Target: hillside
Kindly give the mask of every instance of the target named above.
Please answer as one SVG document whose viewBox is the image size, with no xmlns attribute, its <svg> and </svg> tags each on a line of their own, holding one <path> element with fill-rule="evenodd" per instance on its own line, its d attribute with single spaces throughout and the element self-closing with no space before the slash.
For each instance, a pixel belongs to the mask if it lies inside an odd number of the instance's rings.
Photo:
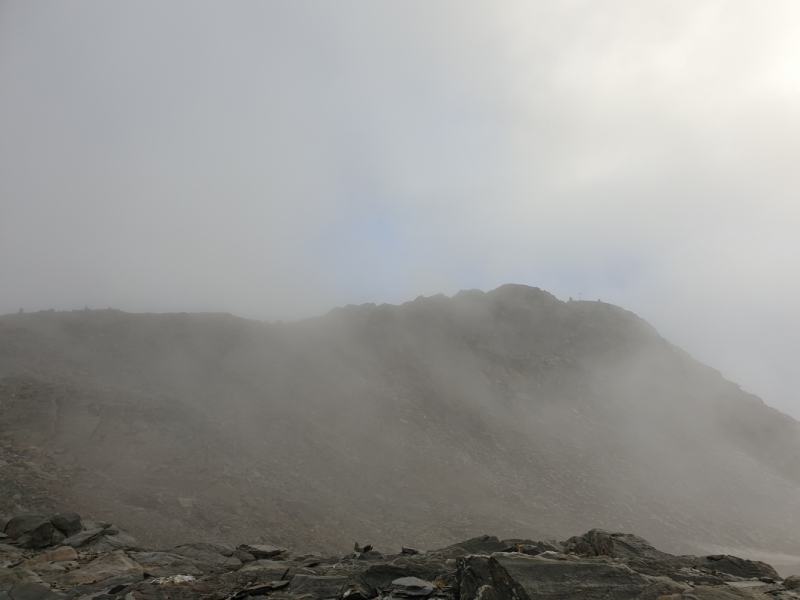
<svg viewBox="0 0 800 600">
<path fill-rule="evenodd" d="M 562 302 L 538 288 L 508 285 L 488 293 L 476 291 L 418 299 L 400 306 L 351 306 L 293 324 L 260 323 L 222 314 L 129 314 L 111 309 L 0 316 L 0 458 L 2 463 L 1 510 L 52 512 L 69 507 L 118 524 L 146 544 L 166 546 L 192 541 L 292 543 L 293 549 L 342 552 L 358 539 L 384 546 L 438 547 L 481 534 L 559 539 L 593 528 L 636 532 L 670 553 L 729 553 L 791 563 L 800 553 L 800 431 L 797 424 L 669 343 L 642 319 L 616 306 L 595 302 Z"/>
</svg>

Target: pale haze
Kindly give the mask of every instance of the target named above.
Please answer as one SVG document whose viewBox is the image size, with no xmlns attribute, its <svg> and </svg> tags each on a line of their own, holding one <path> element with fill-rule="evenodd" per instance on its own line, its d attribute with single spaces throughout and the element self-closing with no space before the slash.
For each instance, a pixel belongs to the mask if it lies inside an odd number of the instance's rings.
<svg viewBox="0 0 800 600">
<path fill-rule="evenodd" d="M 800 281 L 800 5 L 790 2 L 334 2 L 0 2 L 0 313 L 113 307 L 132 312 L 213 311 L 272 321 L 301 319 L 345 304 L 406 302 L 416 297 L 517 283 L 540 287 L 556 295 L 614 303 L 640 315 L 668 339 L 772 405 L 800 419 L 800 318 L 796 308 Z"/>
</svg>

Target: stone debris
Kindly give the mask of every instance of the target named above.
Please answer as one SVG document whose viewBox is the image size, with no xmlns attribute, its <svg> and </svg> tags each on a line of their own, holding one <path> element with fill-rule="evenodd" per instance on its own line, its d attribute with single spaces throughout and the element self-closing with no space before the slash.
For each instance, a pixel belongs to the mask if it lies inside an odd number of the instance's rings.
<svg viewBox="0 0 800 600">
<path fill-rule="evenodd" d="M 263 544 L 233 546 L 203 542 L 190 543 L 157 552 L 140 548 L 132 538 L 109 523 L 83 522 L 74 514 L 46 518 L 35 515 L 17 515 L 3 521 L 8 543 L 0 545 L 0 600 L 184 600 L 192 598 L 211 600 L 501 600 L 565 600 L 575 598 L 613 600 L 785 600 L 800 598 L 800 577 L 792 576 L 783 581 L 770 565 L 729 555 L 676 556 L 661 552 L 645 540 L 634 535 L 595 529 L 562 542 L 480 536 L 438 550 L 423 552 L 406 548 L 390 555 L 356 543 L 354 552 L 341 557 L 298 555 L 285 548 Z M 45 524 L 69 537 L 41 549 L 31 532 L 48 530 Z M 78 523 L 89 530 L 75 531 Z M 78 544 L 68 540 L 95 540 Z"/>
</svg>

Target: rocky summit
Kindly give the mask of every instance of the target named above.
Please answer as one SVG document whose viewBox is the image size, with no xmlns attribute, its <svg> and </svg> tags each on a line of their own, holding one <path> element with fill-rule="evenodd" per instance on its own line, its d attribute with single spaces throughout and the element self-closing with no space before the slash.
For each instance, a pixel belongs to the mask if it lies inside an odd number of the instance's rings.
<svg viewBox="0 0 800 600">
<path fill-rule="evenodd" d="M 507 539 L 484 535 L 425 553 L 407 547 L 390 554 L 356 542 L 353 551 L 343 556 L 320 556 L 262 544 L 217 544 L 197 541 L 158 551 L 141 548 L 134 538 L 109 523 L 83 520 L 75 512 L 45 517 L 34 515 L 5 516 L 0 547 L 0 600 L 116 599 L 123 600 L 211 599 L 244 600 L 266 598 L 286 600 L 427 600 L 564 600 L 576 598 L 606 600 L 712 600 L 800 598 L 800 577 L 781 578 L 769 564 L 728 555 L 675 556 L 658 550 L 638 536 L 595 529 L 562 542 Z"/>
<path fill-rule="evenodd" d="M 672 555 L 734 555 L 782 566 L 800 564 L 800 430 L 797 423 L 663 339 L 646 321 L 619 307 L 600 302 L 562 301 L 537 288 L 509 284 L 487 293 L 476 291 L 423 298 L 398 306 L 353 305 L 296 323 L 264 323 L 222 314 L 130 314 L 111 309 L 13 314 L 0 317 L 0 511 L 16 515 L 86 514 L 116 524 L 147 546 L 228 548 L 239 541 L 338 556 L 365 538 L 392 555 L 407 547 L 430 551 L 493 531 L 499 538 L 558 539 L 593 529 L 635 532 Z M 646 573 L 631 561 L 665 560 L 621 555 L 626 539 L 616 536 L 614 557 L 585 559 L 587 547 L 554 557 L 531 558 L 539 543 L 520 542 L 523 551 L 485 559 L 495 590 L 526 590 L 515 569 L 546 571 L 567 581 L 580 568 L 639 590 L 645 577 L 662 577 L 661 567 Z M 10 523 L 31 548 L 73 531 L 56 519 Z M 290 564 L 311 586 L 364 564 L 364 557 L 312 567 Z M 385 593 L 413 595 L 416 588 L 389 590 L 391 582 L 408 576 L 435 582 L 440 575 L 407 568 L 383 584 Z M 120 563 L 148 569 L 145 558 L 118 547 Z M 423 559 L 406 554 L 378 564 L 431 562 L 442 552 Z M 162 576 L 202 574 L 180 569 Z M 273 572 L 268 581 L 286 581 Z"/>
</svg>

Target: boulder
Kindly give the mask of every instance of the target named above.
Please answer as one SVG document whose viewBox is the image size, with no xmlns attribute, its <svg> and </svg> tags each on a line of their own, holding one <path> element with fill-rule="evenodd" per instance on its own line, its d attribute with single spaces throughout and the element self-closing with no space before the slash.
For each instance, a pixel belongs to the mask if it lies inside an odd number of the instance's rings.
<svg viewBox="0 0 800 600">
<path fill-rule="evenodd" d="M 70 547 L 64 547 L 42 553 L 22 563 L 19 567 L 24 568 L 30 568 L 36 565 L 47 563 L 53 563 L 73 561 L 77 560 L 78 556 L 74 549 Z"/>
<path fill-rule="evenodd" d="M 399 565 L 382 563 L 384 564 L 374 564 L 358 575 L 352 576 L 348 582 L 348 588 L 352 584 L 358 584 L 368 591 L 367 598 L 373 598 L 381 592 L 388 591 L 393 581 L 403 577 L 413 576 L 407 567 Z"/>
<path fill-rule="evenodd" d="M 437 589 L 436 585 L 430 582 L 414 577 L 402 577 L 391 582 L 391 596 L 402 598 L 426 598 L 434 593 Z"/>
<path fill-rule="evenodd" d="M 487 585 L 492 586 L 493 582 L 489 568 L 489 557 L 482 555 L 469 555 L 457 558 L 457 579 L 459 586 L 459 600 L 476 600 L 477 595 L 480 588 Z"/>
<path fill-rule="evenodd" d="M 614 558 L 650 558 L 659 559 L 672 557 L 672 555 L 662 552 L 653 547 L 649 542 L 635 535 L 608 531 L 599 529 L 593 529 L 583 535 L 571 538 L 559 546 L 578 555 L 601 556 L 608 556 Z"/>
<path fill-rule="evenodd" d="M 791 590 L 800 589 L 800 576 L 792 575 L 787 577 L 783 580 L 783 584 L 786 588 Z"/>
<path fill-rule="evenodd" d="M 61 582 L 71 585 L 93 583 L 113 578 L 129 578 L 133 581 L 143 579 L 143 569 L 140 564 L 128 556 L 121 550 L 117 550 L 96 559 L 80 569 L 71 572 L 62 577 Z"/>
<path fill-rule="evenodd" d="M 724 573 L 744 578 L 761 578 L 780 579 L 779 575 L 772 566 L 760 561 L 753 561 L 730 555 L 711 555 L 697 558 L 697 567 L 709 571 Z"/>
<path fill-rule="evenodd" d="M 246 565 L 237 571 L 237 581 L 238 585 L 246 585 L 261 584 L 286 579 L 290 572 L 290 565 L 283 561 L 257 560 Z"/>
<path fill-rule="evenodd" d="M 67 538 L 76 534 L 83 530 L 83 525 L 81 517 L 79 514 L 72 512 L 70 513 L 61 513 L 54 516 L 50 519 L 50 521 L 56 529 L 60 531 Z"/>
<path fill-rule="evenodd" d="M 203 572 L 195 566 L 195 560 L 182 555 L 163 552 L 131 552 L 130 557 L 143 567 L 144 572 L 148 575 L 156 578 L 180 575 L 186 575 L 199 576 Z"/>
<path fill-rule="evenodd" d="M 265 598 L 274 591 L 286 588 L 291 583 L 288 581 L 276 581 L 265 584 L 261 584 L 245 587 L 244 589 L 240 590 L 230 597 L 230 600 L 248 600 L 252 598 Z"/>
<path fill-rule="evenodd" d="M 64 596 L 52 591 L 49 586 L 37 583 L 23 583 L 13 587 L 6 592 L 10 600 L 62 600 Z"/>
<path fill-rule="evenodd" d="M 10 587 L 15 584 L 31 582 L 39 583 L 43 582 L 37 573 L 29 569 L 23 568 L 8 569 L 6 568 L 0 568 L 0 585 L 7 585 Z"/>
<path fill-rule="evenodd" d="M 68 546 L 74 548 L 80 548 L 90 543 L 101 536 L 104 530 L 100 528 L 96 528 L 80 532 L 65 539 L 61 544 L 63 546 Z"/>
<path fill-rule="evenodd" d="M 641 558 L 623 559 L 624 563 L 630 568 L 639 573 L 652 576 L 669 576 L 684 569 L 689 569 L 694 568 L 697 564 L 697 558 L 693 556 L 674 556 L 672 557 L 659 559 L 647 558 Z"/>
<path fill-rule="evenodd" d="M 500 599 L 533 600 L 566 600 L 575 598 L 613 600 L 631 600 L 649 592 L 665 595 L 669 593 L 682 593 L 686 588 L 680 584 L 639 574 L 622 564 L 596 560 L 552 560 L 536 556 L 494 553 L 489 560 L 489 568 L 497 595 Z"/>
<path fill-rule="evenodd" d="M 194 565 L 203 572 L 209 572 L 224 568 L 238 567 L 242 565 L 241 561 L 233 557 L 234 548 L 218 544 L 203 542 L 196 542 L 179 546 L 169 550 L 169 553 L 181 555 L 185 557 L 193 559 Z"/>
<path fill-rule="evenodd" d="M 15 540 L 39 526 L 46 521 L 44 518 L 38 515 L 24 515 L 10 518 L 4 528 L 4 532 L 10 539 Z"/>
<path fill-rule="evenodd" d="M 253 545 L 243 544 L 238 547 L 238 550 L 245 552 L 253 556 L 256 560 L 273 558 L 289 553 L 286 549 L 264 544 L 258 545 Z"/>
<path fill-rule="evenodd" d="M 438 551 L 447 554 L 451 557 L 461 556 L 471 554 L 479 554 L 488 555 L 497 552 L 501 552 L 509 546 L 502 542 L 495 536 L 484 535 L 466 540 L 442 549 Z"/>
<path fill-rule="evenodd" d="M 114 530 L 106 529 L 102 535 L 96 538 L 86 545 L 87 548 L 100 552 L 102 551 L 125 550 L 139 550 L 138 541 L 130 535 L 119 532 L 112 535 L 107 532 Z"/>
<path fill-rule="evenodd" d="M 291 596 L 301 598 L 310 598 L 316 600 L 322 600 L 339 597 L 347 581 L 347 576 L 324 576 L 296 575 L 291 581 Z"/>
<path fill-rule="evenodd" d="M 36 549 L 43 548 L 50 545 L 53 532 L 53 527 L 51 523 L 42 517 L 37 515 L 26 515 L 13 518 L 7 524 L 5 530 L 5 534 L 10 538 L 17 541 L 20 546 L 27 548 Z"/>
</svg>

